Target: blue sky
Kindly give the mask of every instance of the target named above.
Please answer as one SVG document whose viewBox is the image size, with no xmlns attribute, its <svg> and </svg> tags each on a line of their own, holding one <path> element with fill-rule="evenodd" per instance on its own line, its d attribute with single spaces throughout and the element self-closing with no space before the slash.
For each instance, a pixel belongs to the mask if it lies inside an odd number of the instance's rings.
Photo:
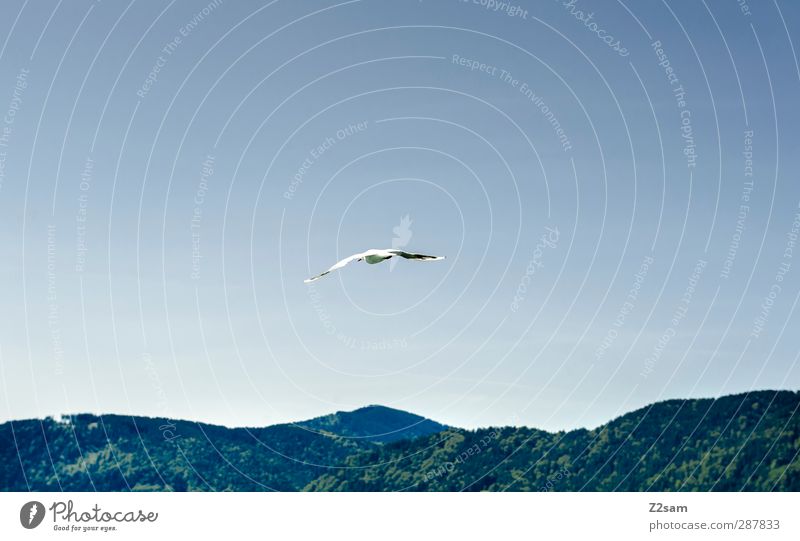
<svg viewBox="0 0 800 541">
<path fill-rule="evenodd" d="M 503 4 L 476 1 L 224 2 L 5 2 L 0 27 L 0 112 L 4 114 L 0 158 L 0 304 L 0 420 L 82 411 L 156 415 L 248 426 L 294 420 L 375 403 L 407 409 L 456 426 L 524 424 L 551 429 L 591 426 L 656 400 L 800 386 L 796 306 L 800 285 L 795 237 L 800 226 L 798 67 L 795 49 L 800 13 L 794 2 L 532 2 Z M 444 262 L 355 265 L 308 286 L 302 280 L 355 251 L 395 246 L 449 257 Z"/>
</svg>

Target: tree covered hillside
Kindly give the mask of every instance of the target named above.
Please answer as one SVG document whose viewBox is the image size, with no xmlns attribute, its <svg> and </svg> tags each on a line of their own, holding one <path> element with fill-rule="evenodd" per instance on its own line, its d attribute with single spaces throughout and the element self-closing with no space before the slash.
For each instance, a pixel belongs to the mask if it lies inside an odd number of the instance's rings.
<svg viewBox="0 0 800 541">
<path fill-rule="evenodd" d="M 468 430 L 450 428 L 412 414 L 378 406 L 342 412 L 296 424 L 254 428 L 230 428 L 186 421 L 113 415 L 75 415 L 59 421 L 53 419 L 16 421 L 0 424 L 0 489 L 18 491 L 236 490 L 395 491 L 504 491 L 597 491 L 692 490 L 739 491 L 800 490 L 800 392 L 762 391 L 716 399 L 670 400 L 634 411 L 595 429 L 553 433 L 529 428 L 503 427 Z"/>
<path fill-rule="evenodd" d="M 493 428 L 471 431 L 453 429 L 420 439 L 396 442 L 349 458 L 348 465 L 357 467 L 324 474 L 306 487 L 311 490 L 349 490 L 353 491 L 402 490 L 458 491 L 462 490 L 567 491 L 663 491 L 692 490 L 739 491 L 800 490 L 800 418 L 798 409 L 800 393 L 763 391 L 744 395 L 727 396 L 716 400 L 669 400 L 627 414 L 596 429 L 554 433 L 525 428 Z"/>
</svg>

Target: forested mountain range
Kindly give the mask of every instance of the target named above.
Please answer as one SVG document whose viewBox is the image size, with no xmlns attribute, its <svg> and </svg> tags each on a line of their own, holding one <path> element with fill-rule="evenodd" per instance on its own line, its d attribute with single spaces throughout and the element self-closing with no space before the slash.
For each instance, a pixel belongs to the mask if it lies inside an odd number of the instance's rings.
<svg viewBox="0 0 800 541">
<path fill-rule="evenodd" d="M 449 427 L 413 414 L 376 405 L 296 423 L 257 428 L 231 428 L 195 422 L 143 417 L 81 414 L 55 419 L 13 421 L 0 425 L 0 490 L 20 491 L 234 490 L 329 491 L 536 491 L 677 491 L 800 490 L 800 391 L 761 391 L 710 399 L 668 400 L 628 413 L 596 428 L 554 432 L 522 427 L 494 427 L 472 430 Z"/>
</svg>

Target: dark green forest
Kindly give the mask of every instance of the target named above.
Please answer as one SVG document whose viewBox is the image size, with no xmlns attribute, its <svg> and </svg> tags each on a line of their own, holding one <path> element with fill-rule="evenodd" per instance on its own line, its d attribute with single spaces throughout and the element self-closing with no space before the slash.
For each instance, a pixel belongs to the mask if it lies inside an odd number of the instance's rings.
<svg viewBox="0 0 800 541">
<path fill-rule="evenodd" d="M 0 489 L 7 491 L 188 491 L 300 491 L 773 491 L 800 490 L 800 392 L 761 391 L 712 399 L 666 400 L 627 414 L 596 428 L 553 433 L 525 427 L 494 427 L 472 430 L 448 427 L 409 413 L 376 405 L 298 423 L 257 428 L 233 428 L 161 418 L 81 414 L 58 419 L 12 421 L 0 425 Z"/>
</svg>

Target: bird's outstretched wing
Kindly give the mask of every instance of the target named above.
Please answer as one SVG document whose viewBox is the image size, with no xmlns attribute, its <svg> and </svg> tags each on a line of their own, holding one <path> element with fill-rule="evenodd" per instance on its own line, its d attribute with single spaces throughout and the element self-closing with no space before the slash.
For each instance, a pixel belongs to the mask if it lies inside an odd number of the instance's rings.
<svg viewBox="0 0 800 541">
<path fill-rule="evenodd" d="M 308 283 L 312 282 L 333 271 L 341 268 L 347 265 L 348 263 L 362 259 L 363 254 L 359 253 L 348 257 L 338 262 L 331 267 L 327 270 L 319 274 L 308 279 L 304 280 L 304 283 Z"/>
<path fill-rule="evenodd" d="M 386 251 L 394 255 L 402 257 L 406 259 L 423 260 L 442 260 L 446 258 L 443 256 L 437 256 L 421 254 L 411 253 L 400 250 L 395 249 L 391 249 Z"/>
</svg>

